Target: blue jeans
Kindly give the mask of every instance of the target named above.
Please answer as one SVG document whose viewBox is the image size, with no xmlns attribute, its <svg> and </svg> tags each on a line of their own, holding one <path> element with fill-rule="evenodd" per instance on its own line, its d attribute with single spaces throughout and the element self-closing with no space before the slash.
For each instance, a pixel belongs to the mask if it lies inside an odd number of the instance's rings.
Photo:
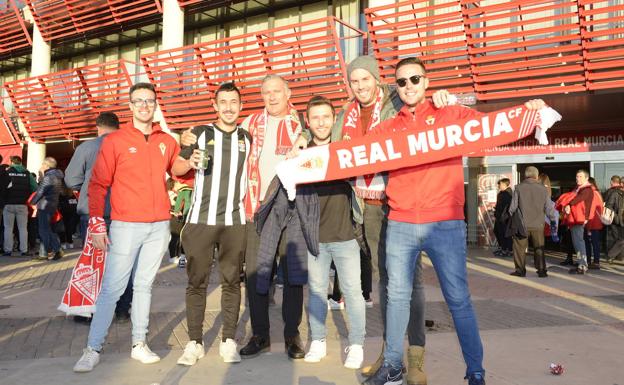
<svg viewBox="0 0 624 385">
<path fill-rule="evenodd" d="M 386 264 L 388 275 L 388 294 L 386 338 L 386 348 L 383 361 L 395 367 L 402 366 L 404 336 L 408 323 L 414 273 L 421 251 L 427 253 L 437 274 L 442 292 L 453 319 L 456 331 L 467 368 L 466 376 L 476 373 L 485 373 L 482 366 L 483 350 L 476 317 L 472 305 L 467 280 L 466 255 L 466 226 L 463 220 L 452 220 L 421 224 L 405 223 L 389 220 L 386 239 Z"/>
<path fill-rule="evenodd" d="M 587 254 L 584 238 L 585 229 L 584 225 L 575 225 L 571 227 L 572 241 L 577 254 L 579 267 L 584 266 L 586 269 L 588 265 Z"/>
<path fill-rule="evenodd" d="M 53 231 L 51 221 L 54 211 L 42 210 L 38 210 L 37 212 L 38 230 L 40 239 L 47 253 L 58 252 L 61 246 L 60 241 L 57 234 Z"/>
<path fill-rule="evenodd" d="M 311 336 L 314 341 L 326 338 L 327 294 L 330 266 L 333 259 L 340 281 L 340 285 L 345 301 L 349 324 L 349 344 L 364 345 L 366 319 L 364 298 L 361 289 L 360 266 L 360 249 L 356 239 L 342 242 L 319 243 L 320 254 L 316 257 L 308 252 L 308 264 L 309 300 L 308 308 Z"/>
<path fill-rule="evenodd" d="M 148 330 L 152 285 L 167 247 L 170 235 L 169 220 L 151 223 L 137 223 L 117 221 L 112 221 L 109 236 L 111 243 L 108 249 L 105 264 L 105 272 L 100 293 L 96 302 L 96 311 L 93 317 L 88 338 L 88 346 L 96 350 L 100 350 L 110 327 L 117 302 L 126 288 L 133 269 L 133 294 L 131 311 L 132 333 L 132 343 L 144 342 Z"/>
</svg>

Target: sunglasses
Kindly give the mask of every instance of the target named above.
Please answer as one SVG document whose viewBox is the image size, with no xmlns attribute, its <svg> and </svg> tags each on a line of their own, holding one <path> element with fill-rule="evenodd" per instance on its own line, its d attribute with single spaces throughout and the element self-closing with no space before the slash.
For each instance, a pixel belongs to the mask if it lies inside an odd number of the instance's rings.
<svg viewBox="0 0 624 385">
<path fill-rule="evenodd" d="M 396 79 L 396 82 L 398 86 L 402 88 L 406 86 L 408 81 L 408 80 L 414 85 L 418 85 L 420 82 L 421 78 L 425 78 L 425 76 L 423 75 L 414 75 L 408 78 L 402 78 Z"/>
</svg>

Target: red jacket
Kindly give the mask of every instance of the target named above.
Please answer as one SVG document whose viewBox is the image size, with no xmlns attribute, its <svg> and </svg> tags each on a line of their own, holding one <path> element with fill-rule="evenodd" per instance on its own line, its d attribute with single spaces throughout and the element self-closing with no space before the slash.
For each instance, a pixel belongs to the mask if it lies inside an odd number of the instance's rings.
<svg viewBox="0 0 624 385">
<path fill-rule="evenodd" d="M 573 216 L 573 212 L 572 209 L 570 214 L 566 214 L 564 208 L 576 197 L 576 193 L 573 191 L 562 194 L 559 198 L 558 198 L 555 205 L 556 209 L 560 212 L 562 216 L 560 222 L 560 223 L 565 225 L 569 227 L 575 225 L 575 220 Z"/>
<path fill-rule="evenodd" d="M 602 214 L 604 207 L 604 203 L 601 195 L 599 191 L 592 185 L 593 197 L 591 207 L 591 213 L 590 218 L 588 222 L 585 227 L 589 230 L 602 230 L 604 226 L 603 225 L 600 219 L 600 215 Z"/>
<path fill-rule="evenodd" d="M 462 157 L 456 157 L 438 162 L 390 171 L 386 192 L 390 209 L 388 218 L 396 221 L 421 224 L 449 220 L 459 220 L 464 219 L 464 178 Z M 380 132 L 386 132 L 408 130 L 416 132 L 425 131 L 433 126 L 440 127 L 453 123 L 458 120 L 483 116 L 480 112 L 461 106 L 451 106 L 438 109 L 428 100 L 417 106 L 415 112 L 411 113 L 407 106 L 403 107 L 394 119 L 384 121 L 380 128 Z"/>
<path fill-rule="evenodd" d="M 172 136 L 162 131 L 158 124 L 153 124 L 153 130 L 147 140 L 142 132 L 135 128 L 131 123 L 127 123 L 118 130 L 108 135 L 104 139 L 94 166 L 88 190 L 89 204 L 89 212 L 91 216 L 102 217 L 104 213 L 104 202 L 108 187 L 111 186 L 111 219 L 130 222 L 156 222 L 170 219 L 170 205 L 166 187 L 166 173 L 170 171 L 174 161 L 179 153 L 179 146 Z"/>
</svg>

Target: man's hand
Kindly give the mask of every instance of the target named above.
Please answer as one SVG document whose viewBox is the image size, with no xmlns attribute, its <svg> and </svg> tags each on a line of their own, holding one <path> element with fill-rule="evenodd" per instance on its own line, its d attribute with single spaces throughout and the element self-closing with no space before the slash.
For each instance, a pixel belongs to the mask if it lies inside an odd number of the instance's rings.
<svg viewBox="0 0 624 385">
<path fill-rule="evenodd" d="M 196 135 L 192 133 L 191 129 L 184 130 L 181 136 L 180 141 L 181 146 L 190 146 L 196 143 L 197 141 L 197 137 Z"/>
<path fill-rule="evenodd" d="M 541 99 L 533 99 L 524 103 L 525 107 L 529 110 L 538 110 L 547 106 L 545 102 Z"/>
<path fill-rule="evenodd" d="M 568 206 L 567 204 L 564 208 L 564 212 L 569 215 L 571 211 L 569 204 Z"/>
<path fill-rule="evenodd" d="M 301 149 L 303 149 L 307 148 L 308 143 L 305 137 L 301 135 L 299 135 L 290 151 L 286 154 L 286 159 L 289 159 L 294 158 L 298 156 Z"/>
<path fill-rule="evenodd" d="M 198 170 L 199 168 L 199 163 L 201 160 L 201 152 L 199 149 L 195 149 L 191 155 L 192 156 L 188 159 L 189 165 L 192 169 Z M 193 134 L 189 134 L 191 135 L 196 136 Z"/>
<path fill-rule="evenodd" d="M 107 245 L 111 244 L 106 233 L 102 234 L 93 234 L 91 235 L 92 241 L 93 246 L 97 249 L 103 250 L 107 250 Z"/>
<path fill-rule="evenodd" d="M 449 96 L 451 95 L 447 90 L 443 89 L 435 92 L 432 96 L 432 100 L 436 108 L 441 108 L 450 105 L 449 100 Z"/>
</svg>

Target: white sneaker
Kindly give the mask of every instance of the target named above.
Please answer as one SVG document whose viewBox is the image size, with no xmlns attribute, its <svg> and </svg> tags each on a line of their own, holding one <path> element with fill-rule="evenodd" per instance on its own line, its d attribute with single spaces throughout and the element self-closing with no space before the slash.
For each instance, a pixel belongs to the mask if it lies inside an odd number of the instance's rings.
<svg viewBox="0 0 624 385">
<path fill-rule="evenodd" d="M 373 302 L 372 298 L 370 298 L 365 300 L 365 307 L 368 308 L 373 308 L 374 303 Z"/>
<path fill-rule="evenodd" d="M 174 264 L 178 264 L 180 258 L 178 257 L 170 257 L 169 259 L 169 263 Z"/>
<path fill-rule="evenodd" d="M 141 362 L 144 364 L 151 364 L 160 361 L 160 357 L 149 349 L 149 347 L 143 342 L 137 342 L 132 348 L 131 354 L 131 358 L 132 358 Z"/>
<path fill-rule="evenodd" d="M 199 344 L 195 341 L 189 341 L 186 345 L 182 356 L 178 359 L 177 364 L 181 365 L 190 366 L 194 365 L 195 363 L 205 355 L 205 351 L 203 345 L 204 344 Z"/>
<path fill-rule="evenodd" d="M 74 248 L 74 244 L 73 243 L 69 243 L 66 245 L 67 249 L 72 249 Z"/>
<path fill-rule="evenodd" d="M 241 361 L 241 357 L 238 351 L 237 344 L 233 339 L 229 338 L 225 342 L 221 342 L 219 348 L 219 353 L 225 363 L 236 363 Z"/>
<path fill-rule="evenodd" d="M 363 346 L 354 344 L 346 348 L 345 351 L 347 355 L 344 365 L 346 368 L 353 369 L 360 369 L 362 365 L 363 359 Z"/>
<path fill-rule="evenodd" d="M 67 249 L 67 245 L 64 243 L 62 243 L 61 246 L 62 249 L 66 250 Z"/>
<path fill-rule="evenodd" d="M 326 357 L 326 339 L 320 340 L 313 340 L 310 346 L 308 353 L 307 352 L 304 358 L 304 361 L 310 363 L 316 363 L 320 362 L 322 358 Z"/>
<path fill-rule="evenodd" d="M 327 301 L 328 306 L 328 310 L 344 310 L 345 306 L 344 301 L 342 298 L 340 301 L 336 301 L 331 298 Z"/>
<path fill-rule="evenodd" d="M 100 353 L 99 353 L 90 347 L 88 347 L 83 350 L 83 354 L 73 368 L 73 371 L 79 373 L 88 372 L 92 371 L 95 366 L 99 363 L 100 357 Z"/>
</svg>

